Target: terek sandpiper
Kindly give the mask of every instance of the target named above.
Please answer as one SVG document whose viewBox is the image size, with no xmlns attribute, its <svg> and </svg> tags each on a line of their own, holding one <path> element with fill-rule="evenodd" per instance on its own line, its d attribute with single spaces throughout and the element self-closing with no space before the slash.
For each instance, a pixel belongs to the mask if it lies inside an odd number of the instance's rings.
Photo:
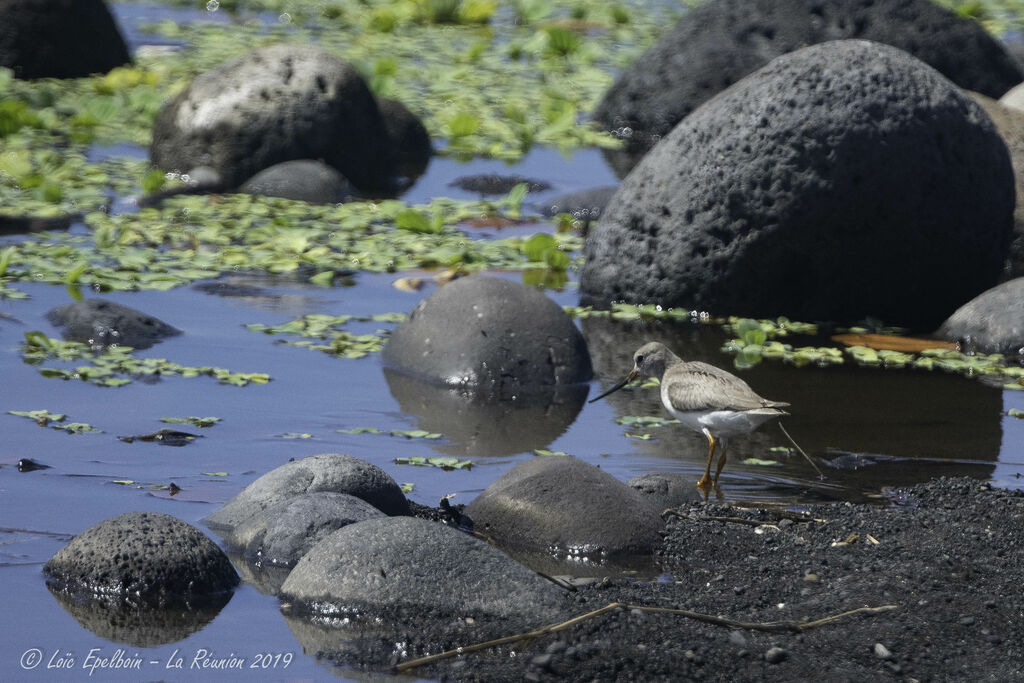
<svg viewBox="0 0 1024 683">
<path fill-rule="evenodd" d="M 722 443 L 713 485 L 717 485 L 720 474 L 725 464 L 728 437 L 754 432 L 763 422 L 789 414 L 782 410 L 788 403 L 764 399 L 754 392 L 746 382 L 727 371 L 699 361 L 685 362 L 660 342 L 650 342 L 640 347 L 634 354 L 634 367 L 622 381 L 589 402 L 594 402 L 618 390 L 639 376 L 659 378 L 662 403 L 669 412 L 683 424 L 693 430 L 704 434 L 710 446 L 705 474 L 696 484 L 705 490 L 711 486 L 710 471 L 717 443 Z"/>
</svg>

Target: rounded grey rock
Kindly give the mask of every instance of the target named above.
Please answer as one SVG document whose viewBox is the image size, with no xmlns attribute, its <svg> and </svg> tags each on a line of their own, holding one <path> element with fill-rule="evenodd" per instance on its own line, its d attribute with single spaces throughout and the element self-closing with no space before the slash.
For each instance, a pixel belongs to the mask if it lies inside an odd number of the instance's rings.
<svg viewBox="0 0 1024 683">
<path fill-rule="evenodd" d="M 262 563 L 291 567 L 317 543 L 334 531 L 350 524 L 378 517 L 385 517 L 384 513 L 362 499 L 343 493 L 322 491 L 313 493 L 302 494 L 286 499 L 264 510 L 241 524 L 224 537 L 226 541 L 243 549 L 248 557 L 258 557 Z"/>
<path fill-rule="evenodd" d="M 963 18 L 929 0 L 874 0 L 868 3 L 845 0 L 712 0 L 690 10 L 631 66 L 624 70 L 605 94 L 596 111 L 595 118 L 627 140 L 626 152 L 613 151 L 607 156 L 623 176 L 654 144 L 701 104 L 775 58 L 804 46 L 840 39 L 862 39 L 892 45 L 930 65 L 958 85 L 996 98 L 1024 79 L 1024 73 L 1010 54 L 976 21 Z"/>
<path fill-rule="evenodd" d="M 131 57 L 114 19 L 102 0 L 0 0 L 0 67 L 11 68 L 18 79 L 51 78 L 76 78 L 98 73 L 105 73 L 118 66 L 130 64 Z"/>
<path fill-rule="evenodd" d="M 380 97 L 377 101 L 389 141 L 396 158 L 398 175 L 410 180 L 418 177 L 424 173 L 433 154 L 433 149 L 427 129 L 419 118 L 401 102 L 394 99 Z"/>
<path fill-rule="evenodd" d="M 895 324 L 932 330 L 953 309 L 995 284 L 1003 268 L 1012 227 L 1015 188 L 1007 147 L 982 109 L 941 75 L 901 50 L 868 41 L 834 41 L 786 54 L 728 89 L 686 118 L 630 173 L 587 238 L 580 286 L 584 303 L 633 302 L 711 311 L 715 314 L 852 322 L 871 316 Z"/>
<path fill-rule="evenodd" d="M 102 347 L 116 344 L 136 348 L 147 348 L 167 337 L 178 335 L 181 331 L 156 318 L 124 305 L 101 299 L 86 299 L 54 308 L 46 314 L 47 320 L 57 327 L 62 327 L 62 334 L 65 339 L 89 344 L 94 347 Z"/>
<path fill-rule="evenodd" d="M 606 186 L 583 190 L 558 196 L 545 202 L 543 208 L 543 214 L 550 217 L 563 213 L 569 213 L 575 220 L 588 221 L 594 221 L 598 219 L 611 198 L 617 190 L 619 186 Z"/>
<path fill-rule="evenodd" d="M 382 360 L 390 367 L 437 383 L 503 398 L 510 398 L 524 392 L 535 392 L 588 381 L 593 374 L 585 341 L 573 322 L 560 306 L 536 290 L 506 279 L 475 275 L 453 281 L 420 302 L 392 334 L 382 352 Z"/>
<path fill-rule="evenodd" d="M 238 584 L 238 577 L 226 555 L 207 537 L 195 527 L 166 514 L 147 512 L 130 512 L 108 519 L 91 527 L 75 537 L 46 563 L 44 571 L 51 586 L 80 596 L 137 598 L 148 604 L 166 604 L 194 601 L 228 591 Z"/>
<path fill-rule="evenodd" d="M 152 164 L 167 171 L 182 171 L 204 165 L 216 169 L 227 187 L 234 187 L 261 170 L 281 162 L 296 159 L 321 159 L 342 173 L 354 186 L 366 191 L 387 189 L 395 169 L 387 136 L 376 101 L 360 75 L 353 68 L 329 52 L 312 45 L 278 44 L 259 48 L 197 77 L 185 90 L 164 105 L 155 122 L 150 153 Z"/>
<path fill-rule="evenodd" d="M 958 309 L 940 326 L 937 335 L 948 340 L 960 342 L 967 351 L 1010 354 L 1018 357 L 1024 354 L 1024 276 L 999 285 L 983 293 Z"/>
<path fill-rule="evenodd" d="M 239 192 L 249 194 L 283 198 L 321 204 L 330 204 L 343 202 L 347 198 L 357 193 L 344 176 L 334 168 L 319 161 L 304 159 L 283 162 L 263 169 L 247 180 L 238 188 Z"/>
<path fill-rule="evenodd" d="M 691 478 L 680 474 L 655 472 L 640 475 L 631 479 L 626 483 L 640 493 L 653 505 L 662 510 L 699 502 L 703 499 L 695 485 L 695 481 Z"/>
<path fill-rule="evenodd" d="M 324 491 L 349 494 L 369 503 L 385 514 L 394 515 L 409 515 L 408 502 L 395 481 L 378 467 L 347 454 L 320 454 L 287 463 L 258 478 L 216 512 L 206 519 L 207 524 L 219 532 L 232 530 L 247 522 L 272 506 L 299 495 Z"/>
<path fill-rule="evenodd" d="M 650 554 L 660 545 L 663 525 L 659 510 L 637 491 L 598 468 L 571 456 L 542 456 L 521 463 L 498 479 L 465 508 L 464 513 L 473 520 L 474 531 L 491 539 L 501 547 L 514 551 L 550 552 L 595 558 Z"/>
<path fill-rule="evenodd" d="M 325 605 L 383 614 L 410 609 L 467 617 L 529 617 L 543 624 L 557 617 L 564 596 L 557 587 L 481 540 L 441 524 L 415 518 L 384 518 L 361 522 L 339 529 L 318 544 L 295 566 L 282 587 L 282 597 L 310 607 Z"/>
</svg>

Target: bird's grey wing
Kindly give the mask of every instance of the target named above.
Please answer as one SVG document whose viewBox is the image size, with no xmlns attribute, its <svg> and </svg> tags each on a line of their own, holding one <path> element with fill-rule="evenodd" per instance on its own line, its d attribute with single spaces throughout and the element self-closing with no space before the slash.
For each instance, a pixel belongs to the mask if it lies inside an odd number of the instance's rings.
<svg viewBox="0 0 1024 683">
<path fill-rule="evenodd" d="M 699 362 L 690 362 L 672 367 L 673 372 L 663 379 L 665 389 L 673 406 L 681 411 L 716 410 L 750 410 L 769 407 L 775 408 L 789 405 L 786 403 L 767 400 L 760 397 L 741 379 L 712 365 Z"/>
</svg>

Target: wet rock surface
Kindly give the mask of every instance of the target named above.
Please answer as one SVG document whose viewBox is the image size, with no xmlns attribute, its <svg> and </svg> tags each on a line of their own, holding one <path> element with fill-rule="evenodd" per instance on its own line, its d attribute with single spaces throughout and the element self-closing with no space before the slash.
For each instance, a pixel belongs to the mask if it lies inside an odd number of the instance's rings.
<svg viewBox="0 0 1024 683">
<path fill-rule="evenodd" d="M 681 20 L 617 79 L 600 103 L 594 117 L 610 129 L 631 128 L 626 151 L 607 154 L 619 173 L 624 176 L 653 145 L 699 105 L 780 55 L 812 44 L 841 39 L 862 39 L 889 44 L 912 54 L 964 88 L 997 98 L 1024 78 L 1020 65 L 978 23 L 960 16 L 927 0 L 879 0 L 871 2 L 850 2 L 844 0 L 714 0 L 688 11 Z"/>
<path fill-rule="evenodd" d="M 449 187 L 456 187 L 465 191 L 478 193 L 482 195 L 497 195 L 506 194 L 519 184 L 526 184 L 529 192 L 541 192 L 551 188 L 547 182 L 514 175 L 481 174 L 470 176 L 461 176 L 449 183 Z"/>
<path fill-rule="evenodd" d="M 869 316 L 910 327 L 932 330 L 962 303 L 995 284 L 1004 266 L 1013 220 L 1014 176 L 1005 144 L 981 108 L 933 70 L 898 49 L 865 41 L 835 41 L 786 54 L 727 90 L 685 119 L 628 176 L 587 238 L 580 288 L 585 302 L 628 301 L 760 317 L 786 315 L 799 320 L 857 321 Z M 961 173 L 948 174 L 950 159 L 955 159 Z"/>
<path fill-rule="evenodd" d="M 637 491 L 596 467 L 571 456 L 543 456 L 519 464 L 496 481 L 466 507 L 465 514 L 472 520 L 474 532 L 488 538 L 499 547 L 520 551 L 542 551 L 567 559 L 614 557 L 651 554 L 660 543 L 662 524 L 658 509 Z"/>
<path fill-rule="evenodd" d="M 524 392 L 551 391 L 558 387 L 586 382 L 593 374 L 584 338 L 560 306 L 536 290 L 506 279 L 482 276 L 469 276 L 451 282 L 420 302 L 391 335 L 381 355 L 387 366 L 440 384 L 501 398 L 509 398 Z"/>
<path fill-rule="evenodd" d="M 183 172 L 200 165 L 215 168 L 226 187 L 234 187 L 259 171 L 281 162 L 296 159 L 320 159 L 338 170 L 361 191 L 387 190 L 396 171 L 394 155 L 376 102 L 361 76 L 350 66 L 327 51 L 309 45 L 279 44 L 260 48 L 197 77 L 184 91 L 164 105 L 155 122 L 150 154 L 153 165 L 166 170 Z"/>
<path fill-rule="evenodd" d="M 50 323 L 61 328 L 65 339 L 89 344 L 94 347 L 102 347 L 114 344 L 136 348 L 148 348 L 164 338 L 179 335 L 183 332 L 154 317 L 124 305 L 101 299 L 86 299 L 52 309 L 46 316 Z"/>
<path fill-rule="evenodd" d="M 324 204 L 341 202 L 356 192 L 343 175 L 335 169 L 319 161 L 311 160 L 295 160 L 277 164 L 262 170 L 244 182 L 239 188 L 239 192 Z"/>
<path fill-rule="evenodd" d="M 654 472 L 640 475 L 629 480 L 627 484 L 638 491 L 641 495 L 660 511 L 696 502 L 702 497 L 695 485 L 695 478 L 673 473 Z"/>
<path fill-rule="evenodd" d="M 845 617 L 802 632 L 773 632 L 718 626 L 677 615 L 618 609 L 530 642 L 490 649 L 413 671 L 426 679 L 447 676 L 462 680 L 693 680 L 756 681 L 831 680 L 1014 680 L 1024 661 L 1020 647 L 1024 629 L 1016 616 L 1024 607 L 1018 587 L 1024 579 L 1024 556 L 1015 550 L 1024 544 L 1024 496 L 964 478 L 937 480 L 888 495 L 893 504 L 880 507 L 836 504 L 807 507 L 804 515 L 786 516 L 763 510 L 700 503 L 680 510 L 685 519 L 670 519 L 662 559 L 669 574 L 658 581 L 614 579 L 583 586 L 567 596 L 562 618 L 568 619 L 613 603 L 678 608 L 744 622 L 813 621 L 862 607 L 896 605 L 895 609 Z M 437 629 L 406 629 L 411 642 L 432 642 L 432 648 L 464 646 L 490 638 L 522 632 L 518 623 L 508 623 L 507 628 L 436 639 Z M 526 630 L 548 624 L 538 617 Z"/>
<path fill-rule="evenodd" d="M 205 520 L 208 524 L 234 545 L 245 545 L 245 541 L 234 536 L 241 525 L 252 523 L 253 519 L 277 504 L 300 495 L 325 491 L 349 494 L 367 502 L 387 515 L 409 515 L 409 505 L 396 482 L 379 467 L 345 454 L 319 454 L 285 464 L 260 477 Z"/>
<path fill-rule="evenodd" d="M 335 530 L 356 522 L 387 516 L 379 510 L 360 498 L 351 495 L 325 491 L 294 496 L 272 506 L 240 525 L 232 534 L 232 542 L 242 548 L 249 558 L 258 558 L 261 563 L 287 567 L 293 566 L 317 543 Z"/>
<path fill-rule="evenodd" d="M 963 343 L 966 350 L 975 350 L 986 353 L 1000 353 L 1018 356 L 1024 353 L 1024 276 L 1001 284 L 983 293 L 960 308 L 942 324 L 937 333 L 940 337 Z"/>
<path fill-rule="evenodd" d="M 154 605 L 169 605 L 203 600 L 230 590 L 238 583 L 238 577 L 226 555 L 207 537 L 195 527 L 166 514 L 147 512 L 131 512 L 101 522 L 80 533 L 46 563 L 44 570 L 51 588 L 86 598 L 108 598 L 137 600 Z"/>
<path fill-rule="evenodd" d="M 357 610 L 362 608 L 376 614 L 412 609 L 458 617 L 520 617 L 555 618 L 563 601 L 562 590 L 481 540 L 444 525 L 420 519 L 407 517 L 369 520 L 350 525 L 333 533 L 311 550 L 295 567 L 282 587 L 282 595 L 287 599 L 322 610 L 326 604 Z"/>
<path fill-rule="evenodd" d="M 569 213 L 575 220 L 586 221 L 596 221 L 619 186 L 608 186 L 589 189 L 558 196 L 544 203 L 542 211 L 545 216 L 552 217 L 561 213 Z"/>
<path fill-rule="evenodd" d="M 85 77 L 95 73 L 105 73 L 114 68 L 132 62 L 128 49 L 112 16 L 102 0 L 0 0 L 0 66 L 13 69 L 15 77 L 24 79 Z"/>
</svg>

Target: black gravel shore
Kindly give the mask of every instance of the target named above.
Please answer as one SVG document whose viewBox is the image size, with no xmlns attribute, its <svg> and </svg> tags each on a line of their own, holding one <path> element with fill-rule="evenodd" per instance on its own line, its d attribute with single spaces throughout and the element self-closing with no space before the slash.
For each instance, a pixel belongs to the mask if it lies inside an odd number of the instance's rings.
<svg viewBox="0 0 1024 683">
<path fill-rule="evenodd" d="M 665 572 L 659 580 L 605 579 L 578 588 L 567 597 L 566 620 L 613 603 L 678 609 L 748 624 L 741 629 L 670 613 L 618 607 L 556 632 L 419 667 L 412 674 L 445 680 L 490 681 L 532 680 L 625 681 L 703 680 L 742 681 L 915 681 L 1009 681 L 1022 679 L 1024 639 L 1024 492 L 995 489 L 974 479 L 938 479 L 912 488 L 887 492 L 888 506 L 841 504 L 818 505 L 787 512 L 701 504 L 677 511 L 668 524 L 661 558 Z M 511 624 L 466 632 L 464 646 L 486 637 L 509 635 L 548 625 Z M 413 638 L 433 653 L 452 638 L 450 623 L 445 635 L 421 631 Z M 849 614 L 808 628 L 798 625 L 864 608 L 888 608 Z M 748 625 L 782 621 L 792 623 L 763 630 Z"/>
</svg>

